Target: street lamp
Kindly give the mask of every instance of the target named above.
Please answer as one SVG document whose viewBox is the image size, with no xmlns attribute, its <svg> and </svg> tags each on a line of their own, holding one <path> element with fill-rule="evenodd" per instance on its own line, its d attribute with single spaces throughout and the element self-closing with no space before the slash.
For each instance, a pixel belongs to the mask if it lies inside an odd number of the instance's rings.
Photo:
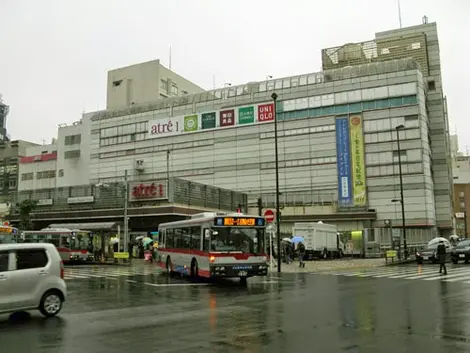
<svg viewBox="0 0 470 353">
<path fill-rule="evenodd" d="M 276 109 L 277 105 L 276 106 L 278 95 L 274 92 L 271 96 L 274 102 L 273 106 L 274 124 L 274 133 L 275 155 L 275 174 L 276 186 L 275 190 L 276 194 L 276 215 L 277 237 L 277 251 L 278 255 L 277 268 L 278 272 L 281 272 L 281 245 L 280 222 L 280 217 L 279 194 L 279 178 L 278 143 L 278 125 Z"/>
<path fill-rule="evenodd" d="M 405 207 L 404 203 L 403 182 L 402 168 L 401 159 L 401 155 L 400 140 L 399 131 L 406 127 L 402 124 L 395 127 L 396 131 L 397 142 L 398 156 L 399 173 L 400 189 L 400 198 L 402 218 L 402 229 L 404 249 L 404 255 L 406 260 L 408 258 L 407 243 L 406 237 L 405 218 Z M 399 200 L 391 200 L 394 202 Z"/>
</svg>

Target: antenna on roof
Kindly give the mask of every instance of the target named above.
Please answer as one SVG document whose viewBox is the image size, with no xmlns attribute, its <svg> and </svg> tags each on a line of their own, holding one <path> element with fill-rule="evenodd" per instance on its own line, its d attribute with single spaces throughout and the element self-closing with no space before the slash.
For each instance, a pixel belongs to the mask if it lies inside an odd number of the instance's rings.
<svg viewBox="0 0 470 353">
<path fill-rule="evenodd" d="M 215 91 L 216 87 L 216 79 L 214 74 L 213 76 L 213 88 Z"/>
<path fill-rule="evenodd" d="M 398 0 L 398 8 L 399 24 L 400 28 L 402 28 L 402 18 L 401 11 L 400 0 Z"/>
<path fill-rule="evenodd" d="M 171 70 L 172 60 L 172 51 L 171 53 L 172 49 L 170 44 L 169 51 L 169 70 Z"/>
<path fill-rule="evenodd" d="M 422 17 L 422 20 L 423 24 L 427 24 L 428 22 L 428 18 L 426 15 Z"/>
</svg>

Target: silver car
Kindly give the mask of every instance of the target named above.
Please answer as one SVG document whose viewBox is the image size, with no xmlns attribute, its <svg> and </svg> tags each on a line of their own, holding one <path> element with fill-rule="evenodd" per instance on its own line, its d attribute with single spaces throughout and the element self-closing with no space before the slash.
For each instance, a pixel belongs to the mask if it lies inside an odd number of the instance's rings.
<svg viewBox="0 0 470 353">
<path fill-rule="evenodd" d="M 67 290 L 64 278 L 64 267 L 59 253 L 53 244 L 43 243 L 36 244 L 0 244 L 0 314 L 31 310 L 39 310 L 44 316 L 49 317 L 57 315 L 61 310 L 67 295 Z"/>
</svg>

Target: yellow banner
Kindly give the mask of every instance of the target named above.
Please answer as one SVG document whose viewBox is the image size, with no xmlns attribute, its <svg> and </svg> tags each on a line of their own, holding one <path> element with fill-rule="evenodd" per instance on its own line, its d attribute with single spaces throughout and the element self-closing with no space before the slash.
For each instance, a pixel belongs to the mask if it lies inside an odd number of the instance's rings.
<svg viewBox="0 0 470 353">
<path fill-rule="evenodd" d="M 365 166 L 364 155 L 364 146 L 363 123 L 363 119 L 361 115 L 351 115 L 349 120 L 350 130 L 351 159 L 354 206 L 366 206 L 367 202 Z"/>
</svg>

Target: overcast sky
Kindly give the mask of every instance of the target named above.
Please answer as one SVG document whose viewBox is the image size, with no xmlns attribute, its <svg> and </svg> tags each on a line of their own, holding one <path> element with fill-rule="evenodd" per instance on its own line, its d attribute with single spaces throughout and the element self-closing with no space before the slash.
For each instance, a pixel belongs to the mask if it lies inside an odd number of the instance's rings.
<svg viewBox="0 0 470 353">
<path fill-rule="evenodd" d="M 0 91 L 6 104 L 10 105 L 8 128 L 12 138 L 42 142 L 56 136 L 58 123 L 70 123 L 80 119 L 82 112 L 96 111 L 105 108 L 107 70 L 159 58 L 168 66 L 170 44 L 172 48 L 172 70 L 206 89 L 211 89 L 214 74 L 218 88 L 226 82 L 238 84 L 265 79 L 266 75 L 280 77 L 321 71 L 321 49 L 347 43 L 374 39 L 374 33 L 399 27 L 397 0 L 337 0 L 325 1 L 303 0 L 102 0 L 0 0 Z M 423 14 L 438 25 L 444 89 L 448 99 L 451 132 L 458 132 L 462 151 L 470 144 L 470 133 L 466 103 L 470 73 L 469 64 L 470 0 L 401 0 L 403 26 L 421 24 Z"/>
</svg>

